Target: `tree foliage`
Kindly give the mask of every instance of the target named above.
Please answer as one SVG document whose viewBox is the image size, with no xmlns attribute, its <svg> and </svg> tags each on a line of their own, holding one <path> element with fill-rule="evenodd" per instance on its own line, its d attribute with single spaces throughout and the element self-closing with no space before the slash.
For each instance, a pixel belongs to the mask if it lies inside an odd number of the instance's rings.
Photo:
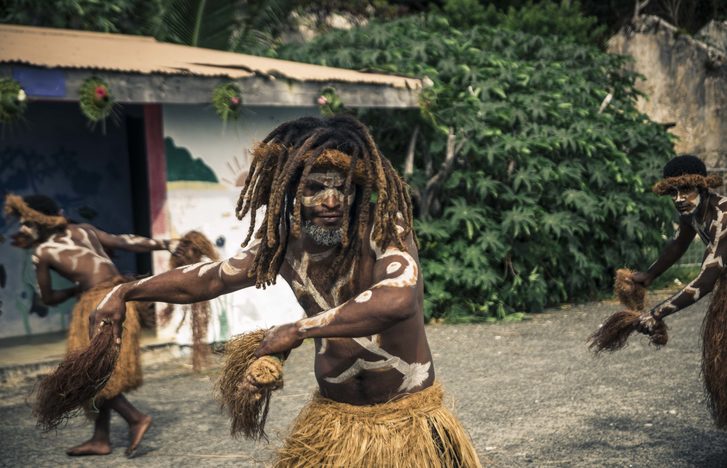
<svg viewBox="0 0 727 468">
<path fill-rule="evenodd" d="M 158 30 L 161 20 L 159 13 L 162 8 L 164 0 L 45 0 L 0 0 L 0 23 L 22 24 L 26 25 L 118 33 L 152 35 Z"/>
<path fill-rule="evenodd" d="M 610 286 L 614 267 L 627 266 L 644 267 L 671 228 L 669 204 L 650 193 L 650 186 L 674 151 L 666 131 L 635 110 L 635 76 L 623 68 L 624 58 L 606 54 L 578 38 L 589 32 L 577 29 L 564 37 L 530 32 L 547 30 L 529 10 L 519 15 L 530 20 L 506 22 L 501 26 L 481 25 L 459 29 L 442 13 L 412 16 L 387 23 L 374 22 L 365 27 L 325 34 L 306 44 L 285 47 L 277 52 L 288 59 L 356 69 L 378 70 L 429 78 L 432 84 L 422 92 L 420 112 L 370 111 L 362 113 L 385 153 L 401 165 L 416 129 L 414 171 L 407 176 L 419 203 L 445 165 L 449 153 L 454 167 L 443 179 L 430 204 L 418 204 L 416 227 L 425 277 L 427 317 L 453 321 L 501 318 L 518 311 L 537 311 L 546 306 L 589 298 Z M 556 8 L 542 23 L 558 23 Z M 609 92 L 614 97 L 602 113 L 598 111 Z"/>
</svg>

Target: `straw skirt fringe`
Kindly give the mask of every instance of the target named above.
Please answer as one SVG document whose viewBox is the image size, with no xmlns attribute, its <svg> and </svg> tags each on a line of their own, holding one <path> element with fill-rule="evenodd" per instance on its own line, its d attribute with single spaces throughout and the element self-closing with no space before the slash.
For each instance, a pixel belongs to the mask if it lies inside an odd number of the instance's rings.
<svg viewBox="0 0 727 468">
<path fill-rule="evenodd" d="M 443 391 L 440 384 L 435 383 L 432 387 L 388 403 L 366 406 L 358 406 L 337 402 L 323 397 L 317 393 L 294 421 L 293 428 L 275 462 L 274 468 L 313 467 L 363 467 L 422 468 L 481 467 L 479 459 L 467 433 L 453 414 L 443 406 Z"/>
<path fill-rule="evenodd" d="M 727 269 L 721 273 L 712 295 L 711 302 L 709 306 L 702 325 L 703 341 L 702 372 L 704 387 L 708 405 L 711 411 L 716 427 L 723 429 L 727 429 Z"/>
<path fill-rule="evenodd" d="M 140 325 L 135 303 L 128 301 L 126 311 L 126 318 L 123 325 L 122 339 L 119 356 L 113 373 L 107 383 L 96 397 L 102 399 L 110 399 L 121 393 L 138 388 L 142 383 L 142 375 L 140 363 L 140 349 L 139 345 L 140 331 Z M 89 331 L 89 316 L 95 309 L 97 305 L 114 286 L 124 282 L 124 278 L 117 278 L 111 281 L 103 283 L 83 293 L 73 309 L 69 330 L 67 351 L 70 352 L 85 348 L 90 344 Z"/>
</svg>

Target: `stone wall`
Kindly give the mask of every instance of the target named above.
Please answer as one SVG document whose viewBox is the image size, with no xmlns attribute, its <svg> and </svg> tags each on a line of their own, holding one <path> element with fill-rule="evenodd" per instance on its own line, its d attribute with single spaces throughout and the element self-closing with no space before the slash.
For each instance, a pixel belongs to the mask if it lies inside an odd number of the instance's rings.
<svg viewBox="0 0 727 468">
<path fill-rule="evenodd" d="M 632 56 L 634 60 L 630 66 L 645 78 L 636 85 L 647 97 L 639 99 L 638 107 L 654 121 L 665 124 L 674 124 L 670 131 L 679 138 L 675 144 L 676 153 L 693 153 L 703 158 L 710 168 L 727 168 L 727 51 L 720 49 L 725 32 L 725 23 L 712 22 L 697 37 L 703 38 L 707 35 L 715 40 L 698 40 L 683 32 L 661 19 L 653 16 L 641 16 L 635 23 L 623 29 L 608 41 L 609 52 Z"/>
</svg>

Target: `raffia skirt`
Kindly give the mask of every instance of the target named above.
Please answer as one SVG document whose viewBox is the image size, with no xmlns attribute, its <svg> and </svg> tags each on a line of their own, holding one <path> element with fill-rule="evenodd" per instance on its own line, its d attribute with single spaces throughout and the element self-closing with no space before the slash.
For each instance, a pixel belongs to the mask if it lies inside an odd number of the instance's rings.
<svg viewBox="0 0 727 468">
<path fill-rule="evenodd" d="M 703 338 L 702 374 L 706 399 L 716 426 L 721 429 L 727 428 L 727 269 L 723 269 L 712 295 L 711 302 L 703 322 L 702 330 Z"/>
<path fill-rule="evenodd" d="M 432 387 L 388 403 L 366 406 L 349 405 L 325 398 L 316 393 L 294 422 L 292 430 L 273 465 L 277 468 L 301 467 L 363 467 L 422 468 L 481 467 L 480 461 L 468 435 L 457 419 L 443 404 L 443 391 L 440 384 L 435 383 Z"/>
<path fill-rule="evenodd" d="M 96 397 L 100 399 L 110 399 L 121 393 L 138 388 L 142 383 L 139 340 L 140 336 L 140 325 L 137 310 L 134 302 L 127 302 L 126 313 L 126 318 L 123 325 L 122 338 L 119 356 L 114 371 L 106 384 Z M 98 285 L 82 294 L 73 309 L 69 329 L 67 351 L 70 352 L 85 348 L 90 344 L 89 329 L 89 316 L 95 309 L 98 304 L 113 287 L 126 281 L 122 276 Z"/>
</svg>

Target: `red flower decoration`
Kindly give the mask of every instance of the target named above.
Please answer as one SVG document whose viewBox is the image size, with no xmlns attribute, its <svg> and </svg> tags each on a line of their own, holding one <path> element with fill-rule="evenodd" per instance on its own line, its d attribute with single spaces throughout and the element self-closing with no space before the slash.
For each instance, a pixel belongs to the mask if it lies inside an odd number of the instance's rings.
<svg viewBox="0 0 727 468">
<path fill-rule="evenodd" d="M 101 85 L 95 88 L 95 95 L 97 99 L 102 99 L 108 96 L 108 91 L 106 87 Z"/>
<path fill-rule="evenodd" d="M 232 96 L 230 99 L 232 105 L 239 105 L 241 101 L 239 97 L 237 96 Z"/>
</svg>

